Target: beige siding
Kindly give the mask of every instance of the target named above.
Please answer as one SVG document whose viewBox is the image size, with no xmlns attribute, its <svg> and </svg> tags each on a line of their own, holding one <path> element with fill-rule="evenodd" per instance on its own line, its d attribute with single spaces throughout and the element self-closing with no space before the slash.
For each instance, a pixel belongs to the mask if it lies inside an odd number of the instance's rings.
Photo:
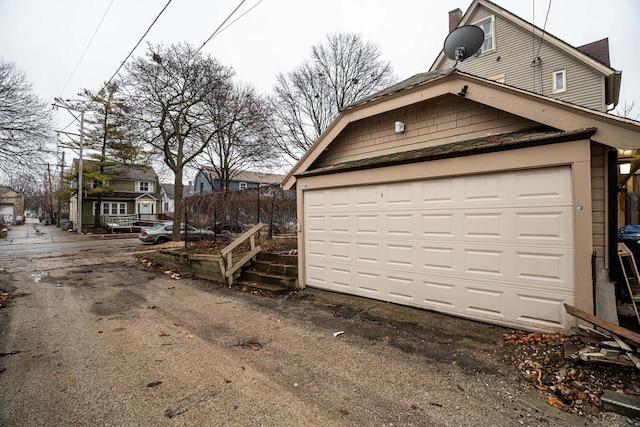
<svg viewBox="0 0 640 427">
<path fill-rule="evenodd" d="M 542 88 L 545 95 L 600 111 L 606 111 L 604 76 L 544 41 L 540 44 L 540 38 L 533 40 L 532 33 L 524 30 L 498 15 L 494 15 L 495 25 L 495 50 L 484 53 L 478 57 L 472 57 L 457 65 L 459 70 L 483 77 L 490 78 L 504 74 L 506 84 L 537 93 L 541 92 L 539 67 L 533 67 L 532 62 L 536 54 L 542 59 Z M 566 69 L 566 92 L 553 94 L 552 78 L 553 72 Z M 480 6 L 468 22 L 474 23 L 492 15 L 491 11 Z M 447 57 L 438 68 L 453 67 L 453 62 Z"/>
<path fill-rule="evenodd" d="M 459 97 L 452 96 L 443 98 L 437 102 L 425 102 L 376 116 L 350 124 L 332 143 L 329 151 L 320 158 L 317 165 L 322 166 L 353 160 L 365 158 L 471 139 L 487 135 L 533 127 L 534 123 L 523 118 Z M 394 130 L 395 121 L 405 122 L 405 132 L 396 134 Z"/>
<path fill-rule="evenodd" d="M 605 194 L 606 160 L 606 147 L 600 144 L 591 143 L 591 176 L 592 198 L 593 236 L 593 248 L 596 255 L 596 272 L 606 267 L 606 199 Z"/>
</svg>

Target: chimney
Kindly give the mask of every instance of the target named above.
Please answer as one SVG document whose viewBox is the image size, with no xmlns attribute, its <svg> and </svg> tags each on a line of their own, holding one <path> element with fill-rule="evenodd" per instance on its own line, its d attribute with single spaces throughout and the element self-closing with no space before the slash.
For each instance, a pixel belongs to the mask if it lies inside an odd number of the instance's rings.
<svg viewBox="0 0 640 427">
<path fill-rule="evenodd" d="M 449 12 L 449 31 L 450 33 L 455 29 L 457 28 L 462 18 L 463 13 L 462 12 L 460 8 L 457 8 Z"/>
</svg>

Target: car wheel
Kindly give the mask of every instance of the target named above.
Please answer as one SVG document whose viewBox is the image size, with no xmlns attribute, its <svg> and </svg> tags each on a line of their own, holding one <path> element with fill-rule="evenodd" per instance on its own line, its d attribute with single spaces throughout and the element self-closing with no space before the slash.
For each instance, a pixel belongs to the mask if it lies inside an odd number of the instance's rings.
<svg viewBox="0 0 640 427">
<path fill-rule="evenodd" d="M 169 240 L 168 238 L 164 236 L 161 236 L 157 238 L 156 241 L 158 244 L 162 244 L 168 242 Z"/>
</svg>

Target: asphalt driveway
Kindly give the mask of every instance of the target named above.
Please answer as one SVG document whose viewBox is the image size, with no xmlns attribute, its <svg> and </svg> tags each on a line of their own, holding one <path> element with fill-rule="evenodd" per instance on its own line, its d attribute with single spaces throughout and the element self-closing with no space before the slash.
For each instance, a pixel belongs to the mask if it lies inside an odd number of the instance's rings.
<svg viewBox="0 0 640 427">
<path fill-rule="evenodd" d="M 470 426 L 485 425 L 629 425 L 630 420 L 606 413 L 584 418 L 565 413 L 545 404 L 545 396 L 524 382 L 515 367 L 505 362 L 501 328 L 387 303 L 309 289 L 283 297 L 266 298 L 202 280 L 172 279 L 154 265 L 146 266 L 130 252 L 138 243 L 136 238 L 111 240 L 93 236 L 78 236 L 45 227 L 31 237 L 15 232 L 13 242 L 0 241 L 0 288 L 16 296 L 0 314 L 0 425 L 55 426 L 80 425 L 274 425 Z"/>
</svg>

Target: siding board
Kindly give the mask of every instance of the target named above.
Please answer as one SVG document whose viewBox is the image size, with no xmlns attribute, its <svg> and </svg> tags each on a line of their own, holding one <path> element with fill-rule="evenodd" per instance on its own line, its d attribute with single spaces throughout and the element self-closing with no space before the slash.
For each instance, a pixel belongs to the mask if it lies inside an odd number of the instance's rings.
<svg viewBox="0 0 640 427">
<path fill-rule="evenodd" d="M 478 57 L 472 57 L 456 66 L 459 70 L 482 77 L 490 78 L 501 74 L 505 74 L 505 84 L 565 101 L 600 111 L 606 111 L 605 98 L 605 77 L 584 64 L 569 56 L 545 41 L 537 37 L 498 15 L 493 15 L 495 19 L 495 50 L 484 53 Z M 566 92 L 553 94 L 552 78 L 553 72 L 566 68 Z M 492 15 L 491 11 L 481 5 L 470 18 L 470 22 L 476 22 Z M 540 73 L 537 66 L 532 66 L 532 61 L 537 55 L 542 61 L 542 89 L 540 85 Z M 446 58 L 439 67 L 440 69 L 453 67 L 453 61 Z"/>
</svg>

